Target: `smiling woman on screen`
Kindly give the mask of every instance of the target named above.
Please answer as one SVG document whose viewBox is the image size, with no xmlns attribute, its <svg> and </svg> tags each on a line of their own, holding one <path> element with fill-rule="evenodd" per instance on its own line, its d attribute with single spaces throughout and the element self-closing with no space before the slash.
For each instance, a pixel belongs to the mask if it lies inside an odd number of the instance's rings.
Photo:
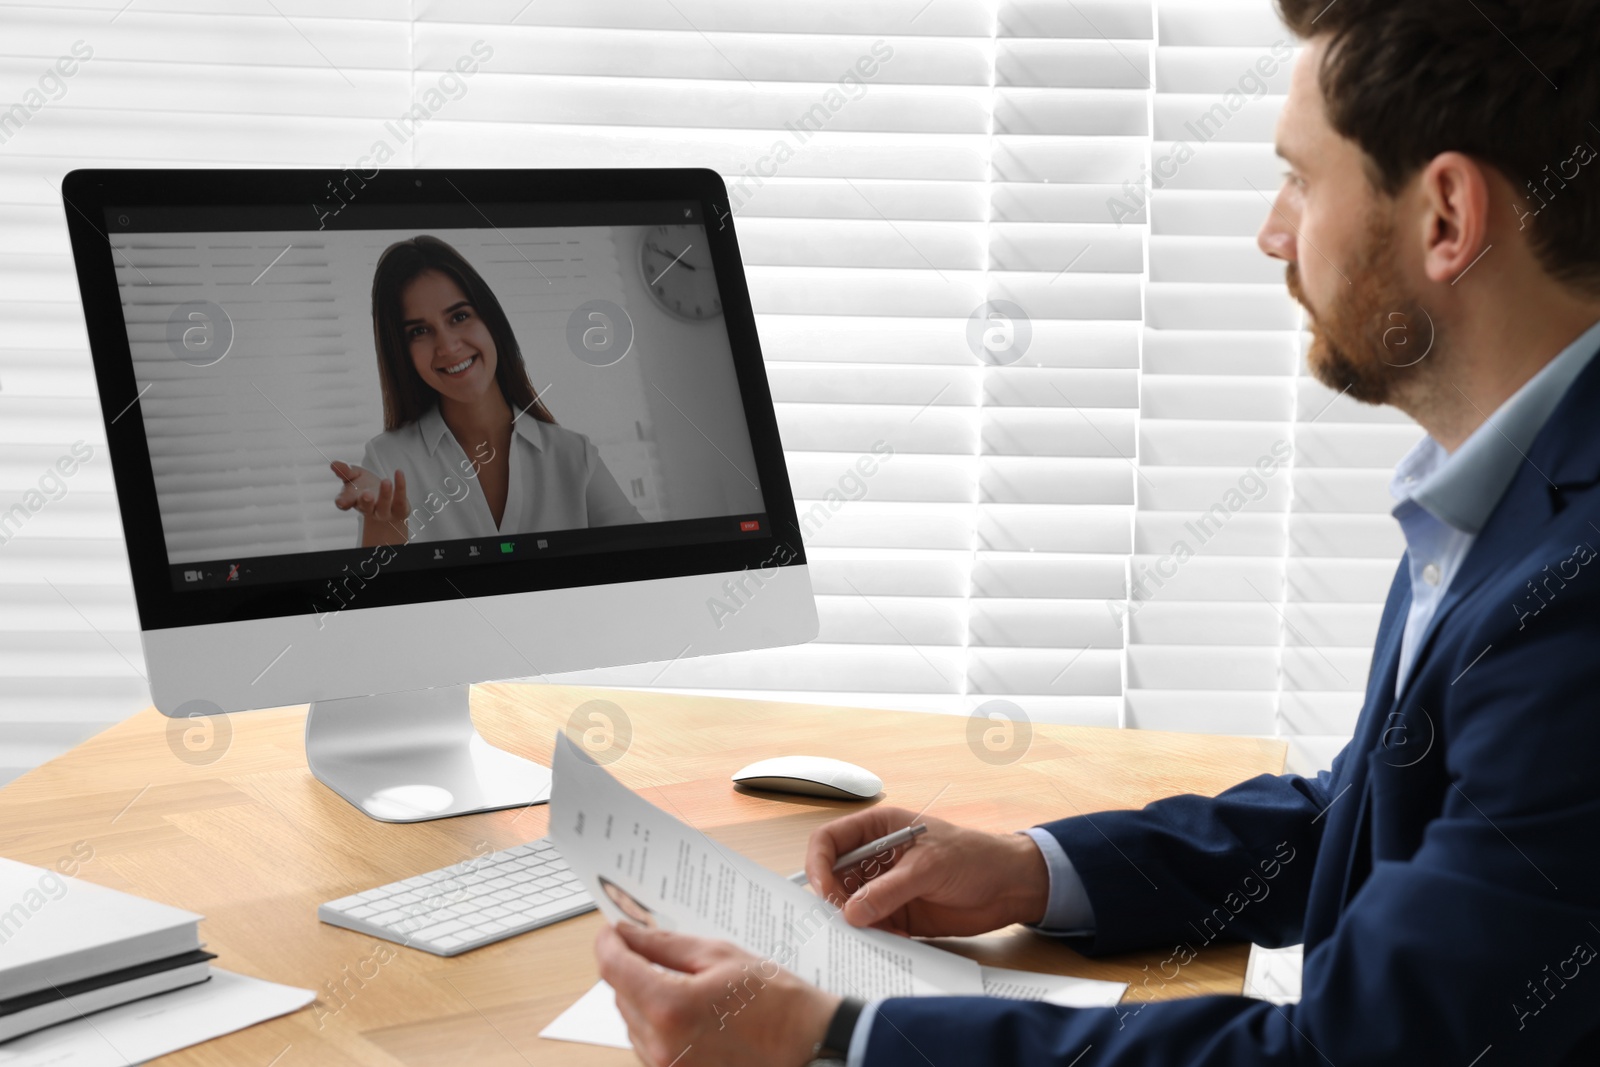
<svg viewBox="0 0 1600 1067">
<path fill-rule="evenodd" d="M 484 279 L 453 247 L 438 238 L 423 235 L 391 244 L 379 259 L 372 290 L 372 317 L 384 411 L 384 432 L 368 441 L 360 467 L 336 460 L 330 466 L 342 484 L 334 504 L 342 510 L 356 509 L 361 515 L 361 546 L 496 536 L 500 534 L 642 522 L 586 435 L 559 426 L 533 389 L 508 318 Z"/>
</svg>

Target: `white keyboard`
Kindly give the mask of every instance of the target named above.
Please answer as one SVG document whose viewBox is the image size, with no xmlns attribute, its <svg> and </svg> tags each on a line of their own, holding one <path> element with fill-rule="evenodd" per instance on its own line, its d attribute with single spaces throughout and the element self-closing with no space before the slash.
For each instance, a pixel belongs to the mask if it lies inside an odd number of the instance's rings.
<svg viewBox="0 0 1600 1067">
<path fill-rule="evenodd" d="M 320 921 L 443 956 L 452 956 L 595 909 L 594 902 L 548 838 L 541 839 L 322 904 L 317 911 Z"/>
</svg>

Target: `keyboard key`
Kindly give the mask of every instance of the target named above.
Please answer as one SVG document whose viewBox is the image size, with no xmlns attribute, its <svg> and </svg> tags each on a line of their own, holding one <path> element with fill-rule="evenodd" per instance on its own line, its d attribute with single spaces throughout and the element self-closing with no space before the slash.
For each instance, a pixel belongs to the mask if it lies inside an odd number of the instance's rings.
<svg viewBox="0 0 1600 1067">
<path fill-rule="evenodd" d="M 467 924 L 459 919 L 452 919 L 429 926 L 417 931 L 414 936 L 417 940 L 437 942 L 440 937 L 467 929 Z"/>
<path fill-rule="evenodd" d="M 550 919 L 555 916 L 565 915 L 579 904 L 575 901 L 565 900 L 556 900 L 542 905 L 534 912 L 532 917 L 539 919 Z"/>
</svg>

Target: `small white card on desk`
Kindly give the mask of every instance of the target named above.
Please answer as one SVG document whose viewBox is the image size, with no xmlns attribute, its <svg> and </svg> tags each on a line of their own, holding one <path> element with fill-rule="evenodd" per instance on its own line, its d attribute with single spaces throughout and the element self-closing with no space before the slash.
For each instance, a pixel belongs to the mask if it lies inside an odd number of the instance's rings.
<svg viewBox="0 0 1600 1067">
<path fill-rule="evenodd" d="M 1043 1001 L 1068 1007 L 1107 1007 L 1117 1005 L 1127 988 L 1126 983 L 1031 972 L 982 965 L 981 971 L 985 995 L 1005 998 Z M 630 1049 L 626 1024 L 615 1005 L 614 990 L 601 980 L 540 1032 L 542 1038 Z"/>
<path fill-rule="evenodd" d="M 603 980 L 597 983 L 539 1033 L 542 1038 L 628 1049 L 633 1048 L 628 1038 L 626 1023 L 616 1007 L 613 988 Z"/>
<path fill-rule="evenodd" d="M 0 1067 L 122 1067 L 143 1062 L 302 1008 L 316 997 L 313 991 L 276 984 L 213 968 L 209 981 L 117 1007 L 0 1043 Z"/>
</svg>

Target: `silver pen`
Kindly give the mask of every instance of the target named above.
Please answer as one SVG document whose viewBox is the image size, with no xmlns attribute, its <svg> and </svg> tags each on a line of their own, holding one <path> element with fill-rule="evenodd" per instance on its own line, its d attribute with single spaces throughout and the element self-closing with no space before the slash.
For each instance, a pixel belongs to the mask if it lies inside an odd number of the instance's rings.
<svg viewBox="0 0 1600 1067">
<path fill-rule="evenodd" d="M 870 857 L 909 843 L 928 830 L 927 824 L 917 824 L 891 833 L 847 853 L 836 860 L 832 869 L 835 873 L 854 865 Z"/>
</svg>

